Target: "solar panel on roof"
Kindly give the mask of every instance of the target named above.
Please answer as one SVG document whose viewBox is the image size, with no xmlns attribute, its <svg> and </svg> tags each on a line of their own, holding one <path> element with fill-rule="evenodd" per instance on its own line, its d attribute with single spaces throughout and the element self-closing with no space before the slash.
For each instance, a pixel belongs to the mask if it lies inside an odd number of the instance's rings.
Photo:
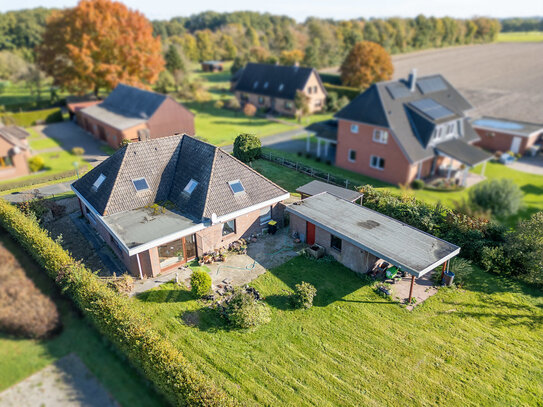
<svg viewBox="0 0 543 407">
<path fill-rule="evenodd" d="M 417 81 L 417 85 L 422 94 L 426 94 L 446 90 L 447 86 L 441 77 L 433 77 L 431 78 L 422 78 Z"/>
<path fill-rule="evenodd" d="M 410 101 L 410 105 L 421 111 L 432 119 L 436 120 L 455 115 L 452 111 L 443 106 L 432 99 L 426 98 L 428 99 L 422 99 L 411 102 Z"/>
<path fill-rule="evenodd" d="M 410 92 L 408 88 L 404 85 L 400 83 L 391 83 L 393 84 L 386 85 L 386 89 L 390 94 L 393 99 L 399 99 L 404 98 L 410 96 Z"/>
</svg>

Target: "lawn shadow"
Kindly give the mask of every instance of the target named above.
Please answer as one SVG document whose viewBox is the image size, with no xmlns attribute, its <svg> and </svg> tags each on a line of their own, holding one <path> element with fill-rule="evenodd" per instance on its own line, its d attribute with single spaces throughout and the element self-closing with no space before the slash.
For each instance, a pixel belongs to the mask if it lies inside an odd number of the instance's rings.
<svg viewBox="0 0 543 407">
<path fill-rule="evenodd" d="M 189 310 L 182 312 L 179 316 L 180 322 L 186 325 L 186 326 L 198 329 L 203 332 L 208 332 L 229 331 L 236 330 L 223 318 L 215 308 L 203 307 L 196 310 Z"/>
<path fill-rule="evenodd" d="M 486 294 L 492 294 L 505 292 L 508 293 L 520 293 L 531 296 L 535 298 L 539 298 L 543 297 L 543 290 L 533 285 L 508 277 L 489 272 L 484 271 L 475 266 L 466 278 L 466 288 L 471 291 L 480 292 Z"/>
<path fill-rule="evenodd" d="M 265 296 L 264 300 L 267 304 L 277 309 L 285 311 L 294 311 L 295 307 L 293 306 L 290 294 L 280 295 L 282 294 L 273 294 L 275 295 Z"/>
<path fill-rule="evenodd" d="M 371 279 L 366 276 L 359 276 L 348 268 L 337 262 L 328 258 L 317 260 L 302 255 L 294 258 L 286 263 L 269 271 L 273 275 L 278 278 L 292 290 L 303 281 L 311 284 L 317 289 L 317 293 L 314 299 L 313 305 L 317 307 L 325 307 L 336 301 L 340 301 L 348 295 L 372 283 Z M 280 295 L 266 296 L 266 301 L 272 306 L 282 309 L 286 306 L 287 302 L 286 296 Z"/>
<path fill-rule="evenodd" d="M 531 184 L 526 184 L 521 187 L 521 190 L 526 194 L 542 195 L 543 193 L 543 187 Z"/>
<path fill-rule="evenodd" d="M 194 300 L 196 299 L 192 293 L 188 290 L 181 287 L 175 286 L 175 283 L 166 283 L 155 289 L 150 290 L 137 294 L 136 297 L 139 300 L 144 302 L 157 303 L 185 302 Z"/>
</svg>

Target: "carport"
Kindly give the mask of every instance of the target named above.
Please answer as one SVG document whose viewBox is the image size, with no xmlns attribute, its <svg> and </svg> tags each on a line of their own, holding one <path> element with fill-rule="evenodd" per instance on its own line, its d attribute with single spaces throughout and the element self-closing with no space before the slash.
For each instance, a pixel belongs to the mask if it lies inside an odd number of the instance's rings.
<svg viewBox="0 0 543 407">
<path fill-rule="evenodd" d="M 411 287 L 408 301 L 411 301 L 415 278 L 421 277 L 443 264 L 445 268 L 448 261 L 460 253 L 459 247 L 390 217 L 360 205 L 345 200 L 325 192 L 288 205 L 287 210 L 290 214 L 290 223 L 291 233 L 297 233 L 303 241 L 311 245 L 316 244 L 324 248 L 327 254 L 331 255 L 338 261 L 357 273 L 366 273 L 383 260 L 411 275 Z"/>
<path fill-rule="evenodd" d="M 341 187 L 317 180 L 314 180 L 296 189 L 296 192 L 300 193 L 302 199 L 325 192 L 327 192 L 331 194 L 346 200 L 350 202 L 357 202 L 358 200 L 362 201 L 363 194 L 357 191 Z"/>
</svg>

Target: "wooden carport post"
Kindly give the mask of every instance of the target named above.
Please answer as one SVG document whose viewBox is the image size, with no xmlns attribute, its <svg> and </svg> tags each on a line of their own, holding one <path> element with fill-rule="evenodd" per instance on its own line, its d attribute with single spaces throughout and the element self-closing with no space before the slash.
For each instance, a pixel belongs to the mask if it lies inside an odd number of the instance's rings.
<svg viewBox="0 0 543 407">
<path fill-rule="evenodd" d="M 408 301 L 408 304 L 411 303 L 412 296 L 414 283 L 415 279 L 415 277 L 416 276 L 412 275 L 410 289 Z"/>
<path fill-rule="evenodd" d="M 448 260 L 444 262 L 442 267 L 441 280 L 443 280 L 444 276 L 444 274 L 447 268 Z"/>
</svg>

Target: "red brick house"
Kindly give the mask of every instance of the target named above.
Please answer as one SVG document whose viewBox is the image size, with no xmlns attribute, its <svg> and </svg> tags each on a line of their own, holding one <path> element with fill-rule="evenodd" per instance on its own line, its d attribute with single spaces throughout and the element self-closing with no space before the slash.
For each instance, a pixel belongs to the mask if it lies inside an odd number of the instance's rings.
<svg viewBox="0 0 543 407">
<path fill-rule="evenodd" d="M 290 116 L 295 116 L 297 112 L 294 102 L 297 91 L 302 91 L 309 99 L 309 113 L 321 112 L 325 106 L 327 93 L 317 71 L 313 68 L 294 66 L 286 66 L 270 64 L 248 63 L 242 70 L 234 75 L 232 88 L 236 97 L 242 106 L 247 103 L 251 103 L 258 108 Z"/>
<path fill-rule="evenodd" d="M 132 274 L 141 278 L 155 276 L 162 272 L 179 266 L 199 256 L 219 248 L 228 246 L 231 242 L 255 233 L 261 233 L 271 219 L 282 222 L 284 206 L 281 202 L 290 196 L 287 192 L 221 149 L 188 136 L 179 135 L 128 144 L 73 184 L 72 188 L 79 199 L 82 213 L 119 257 Z"/>
<path fill-rule="evenodd" d="M 472 125 L 481 139 L 475 144 L 490 151 L 510 152 L 516 154 L 524 154 L 538 142 L 543 135 L 543 124 L 530 123 L 505 119 L 489 117 L 482 117 L 472 121 Z"/>
<path fill-rule="evenodd" d="M 78 124 L 101 140 L 107 142 L 112 148 L 118 148 L 124 140 L 138 141 L 170 136 L 174 134 L 195 134 L 193 113 L 170 97 L 166 95 L 144 90 L 135 87 L 119 84 L 104 101 L 77 111 L 77 120 Z"/>
<path fill-rule="evenodd" d="M 447 178 L 456 177 L 459 182 L 465 182 L 469 168 L 491 159 L 491 155 L 472 145 L 480 139 L 468 119 L 467 114 L 472 108 L 471 104 L 451 85 L 440 75 L 435 75 L 417 78 L 414 71 L 408 79 L 376 83 L 362 93 L 336 114 L 337 122 L 337 133 L 336 140 L 324 139 L 325 151 L 334 150 L 329 148 L 332 143 L 335 148 L 335 164 L 340 167 L 372 177 L 393 184 L 410 184 L 413 180 L 432 176 L 438 173 L 444 174 Z"/>
<path fill-rule="evenodd" d="M 0 122 L 0 180 L 4 180 L 18 177 L 30 174 L 28 164 L 28 160 L 31 156 L 31 154 L 27 139 L 29 135 L 24 129 L 16 126 L 3 126 Z"/>
</svg>

